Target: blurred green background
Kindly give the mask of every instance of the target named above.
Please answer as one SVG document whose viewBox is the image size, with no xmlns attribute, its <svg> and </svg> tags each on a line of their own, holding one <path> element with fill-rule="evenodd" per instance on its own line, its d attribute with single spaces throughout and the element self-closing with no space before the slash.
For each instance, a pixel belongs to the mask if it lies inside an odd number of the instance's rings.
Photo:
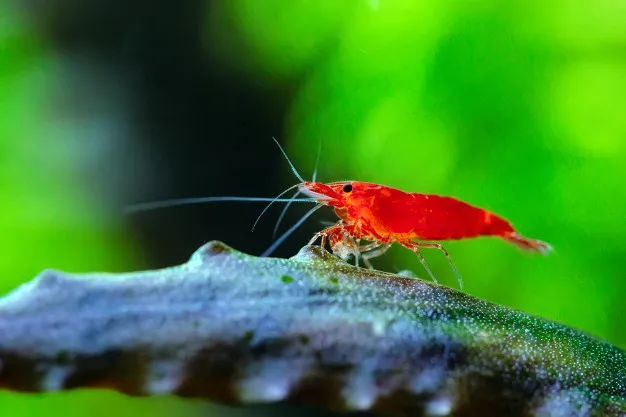
<svg viewBox="0 0 626 417">
<path fill-rule="evenodd" d="M 270 138 L 278 137 L 304 176 L 311 178 L 320 140 L 322 144 L 318 178 L 322 181 L 349 179 L 376 182 L 410 191 L 451 195 L 493 211 L 511 220 L 522 234 L 550 242 L 556 250 L 547 257 L 529 255 L 493 238 L 446 243 L 470 294 L 579 328 L 626 348 L 625 306 L 626 222 L 626 3 L 620 0 L 601 0 L 591 3 L 564 1 L 421 1 L 415 0 L 293 1 L 281 0 L 191 1 L 185 3 L 57 0 L 44 3 L 0 3 L 0 292 L 4 294 L 48 267 L 72 271 L 122 271 L 181 263 L 203 242 L 217 238 L 243 251 L 257 255 L 272 242 L 271 230 L 281 208 L 271 211 L 254 234 L 249 229 L 262 206 L 250 204 L 183 207 L 129 215 L 122 209 L 133 202 L 200 195 L 239 195 L 272 196 L 296 182 Z M 111 393 L 92 392 L 31 396 L 0 392 L 0 415 L 37 416 L 44 413 L 81 416 L 134 415 L 225 414 L 229 409 L 170 399 L 130 399 Z M 389 271 L 409 270 L 425 275 L 415 255 L 396 247 L 374 265 Z M 282 246 L 275 256 L 292 256 L 331 215 L 312 220 Z M 442 283 L 455 287 L 456 279 L 441 253 L 428 251 L 424 254 Z M 303 212 L 295 207 L 286 220 L 294 223 Z"/>
</svg>

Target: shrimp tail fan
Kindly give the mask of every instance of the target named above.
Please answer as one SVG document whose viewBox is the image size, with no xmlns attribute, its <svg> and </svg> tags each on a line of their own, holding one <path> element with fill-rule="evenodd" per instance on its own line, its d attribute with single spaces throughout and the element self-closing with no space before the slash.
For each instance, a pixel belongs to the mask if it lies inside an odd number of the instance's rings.
<svg viewBox="0 0 626 417">
<path fill-rule="evenodd" d="M 524 237 L 516 233 L 511 233 L 502 237 L 509 242 L 514 244 L 520 248 L 524 250 L 537 252 L 544 255 L 550 253 L 553 249 L 551 245 L 547 243 L 540 240 L 532 239 Z"/>
</svg>

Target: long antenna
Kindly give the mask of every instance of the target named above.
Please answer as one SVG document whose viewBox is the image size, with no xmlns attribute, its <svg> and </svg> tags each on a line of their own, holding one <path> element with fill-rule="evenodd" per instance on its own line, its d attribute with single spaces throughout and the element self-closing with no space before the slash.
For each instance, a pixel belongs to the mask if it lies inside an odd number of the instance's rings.
<svg viewBox="0 0 626 417">
<path fill-rule="evenodd" d="M 299 184 L 297 184 L 290 187 L 282 192 L 267 205 L 266 206 L 259 215 L 255 221 L 252 228 L 252 232 L 255 229 L 257 224 L 260 219 L 273 203 L 280 199 L 280 197 L 293 189 L 299 186 Z M 294 200 L 295 196 L 292 196 L 290 200 Z"/>
<path fill-rule="evenodd" d="M 256 202 L 279 202 L 283 203 L 296 202 L 317 203 L 317 199 L 287 199 L 260 197 L 249 197 L 227 196 L 217 196 L 215 197 L 209 197 L 187 198 L 168 200 L 137 204 L 129 206 L 124 210 L 127 212 L 136 212 L 176 206 L 214 202 L 235 202 L 239 201 Z"/>
<path fill-rule="evenodd" d="M 317 210 L 324 206 L 320 204 L 316 206 L 310 210 L 295 224 L 289 229 L 280 237 L 267 249 L 259 256 L 263 257 L 268 256 L 281 244 L 300 226 L 304 223 L 308 217 L 309 217 Z"/>
<path fill-rule="evenodd" d="M 271 137 L 279 148 L 285 158 L 290 166 L 294 174 L 302 184 L 303 183 L 306 182 L 298 172 L 286 153 L 280 144 L 275 137 Z"/>
<path fill-rule="evenodd" d="M 287 203 L 283 209 L 280 215 L 277 220 L 274 228 L 273 231 L 272 237 L 275 238 L 280 225 L 286 214 L 291 204 Z M 298 190 L 295 194 L 291 196 L 292 199 L 296 199 L 296 198 L 301 192 L 301 190 Z"/>
<path fill-rule="evenodd" d="M 319 164 L 321 154 L 322 140 L 321 138 L 320 138 L 318 146 L 318 152 L 317 156 L 314 170 L 312 178 L 312 182 L 314 183 L 316 182 L 317 172 Z"/>
<path fill-rule="evenodd" d="M 273 231 L 273 237 L 275 238 L 280 225 L 286 214 L 291 204 L 292 203 L 287 203 L 283 209 L 277 221 Z M 316 181 L 319 164 L 320 160 L 322 145 L 322 139 L 320 138 L 318 145 L 318 151 L 316 161 L 312 178 L 312 182 L 315 183 Z M 303 191 L 300 190 L 290 197 L 294 199 Z"/>
</svg>

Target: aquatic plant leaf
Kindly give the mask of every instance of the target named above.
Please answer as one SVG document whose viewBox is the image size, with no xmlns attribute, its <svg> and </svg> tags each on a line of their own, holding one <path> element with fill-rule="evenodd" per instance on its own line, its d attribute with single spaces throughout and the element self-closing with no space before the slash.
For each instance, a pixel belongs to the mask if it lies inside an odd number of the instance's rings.
<svg viewBox="0 0 626 417">
<path fill-rule="evenodd" d="M 626 414 L 626 352 L 566 326 L 503 307 L 427 281 L 353 267 L 317 247 L 305 247 L 292 259 L 258 258 L 240 253 L 219 242 L 212 242 L 199 249 L 186 264 L 161 270 L 114 274 L 101 273 L 77 274 L 48 270 L 0 300 L 0 388 L 30 392 L 56 391 L 84 387 L 108 388 L 136 396 L 171 394 L 239 405 L 284 402 L 310 404 L 341 411 L 367 410 L 393 416 L 448 415 L 548 416 L 591 415 L 616 416 Z"/>
</svg>

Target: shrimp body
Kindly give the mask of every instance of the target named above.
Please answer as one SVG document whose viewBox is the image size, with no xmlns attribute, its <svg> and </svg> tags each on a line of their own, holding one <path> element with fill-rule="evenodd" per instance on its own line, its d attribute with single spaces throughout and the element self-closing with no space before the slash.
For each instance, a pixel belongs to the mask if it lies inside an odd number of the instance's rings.
<svg viewBox="0 0 626 417">
<path fill-rule="evenodd" d="M 519 234 L 507 220 L 491 212 L 471 205 L 451 197 L 428 194 L 409 193 L 393 188 L 377 184 L 353 181 L 328 183 L 304 182 L 301 186 L 301 193 L 317 199 L 319 203 L 333 207 L 341 220 L 338 224 L 320 232 L 317 236 L 330 239 L 332 250 L 336 253 L 341 250 L 344 255 L 350 251 L 359 251 L 382 248 L 384 251 L 392 242 L 397 242 L 415 251 L 422 258 L 418 248 L 431 247 L 441 249 L 450 261 L 449 256 L 440 244 L 421 242 L 429 241 L 455 240 L 485 236 L 499 237 L 524 249 L 544 253 L 550 252 L 551 248 L 549 244 L 538 240 L 525 238 Z M 361 239 L 374 243 L 360 248 L 357 242 Z"/>
<path fill-rule="evenodd" d="M 333 207 L 340 220 L 335 224 L 317 233 L 309 244 L 320 238 L 322 248 L 328 242 L 334 254 L 344 259 L 354 256 L 357 263 L 360 257 L 371 269 L 370 259 L 384 253 L 392 243 L 396 242 L 414 251 L 433 280 L 437 281 L 420 252 L 420 248 L 437 248 L 446 256 L 462 288 L 462 280 L 448 253 L 438 241 L 471 238 L 481 236 L 495 236 L 514 244 L 521 248 L 546 254 L 552 246 L 539 240 L 526 238 L 517 233 L 509 222 L 491 212 L 468 204 L 454 198 L 430 194 L 410 193 L 377 184 L 353 181 L 334 182 L 326 184 L 315 181 L 317 166 L 314 172 L 312 181 L 305 181 L 298 172 L 277 140 L 273 139 L 289 164 L 293 173 L 300 182 L 283 191 L 276 198 L 256 197 L 233 197 L 223 196 L 175 199 L 134 205 L 129 209 L 137 211 L 187 204 L 225 201 L 269 202 L 257 219 L 255 224 L 273 203 L 280 202 L 288 203 L 276 225 L 276 230 L 287 208 L 294 202 L 318 203 L 294 225 L 272 244 L 261 256 L 267 256 L 310 216 L 323 205 Z M 289 200 L 280 197 L 297 187 L 298 191 Z M 297 195 L 302 193 L 312 198 L 296 200 Z M 362 244 L 362 240 L 370 242 Z"/>
</svg>

